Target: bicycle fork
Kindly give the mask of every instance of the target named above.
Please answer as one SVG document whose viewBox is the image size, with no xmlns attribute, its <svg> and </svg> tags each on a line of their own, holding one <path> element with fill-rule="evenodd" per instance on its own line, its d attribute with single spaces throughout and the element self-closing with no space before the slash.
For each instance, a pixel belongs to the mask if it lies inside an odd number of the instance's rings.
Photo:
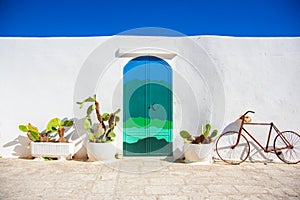
<svg viewBox="0 0 300 200">
<path fill-rule="evenodd" d="M 285 143 L 286 147 L 278 148 L 276 148 L 276 150 L 291 149 L 295 148 L 294 147 L 294 146 L 290 144 L 288 140 L 283 136 L 276 126 L 272 123 L 272 126 L 275 130 L 284 143 Z M 274 149 L 275 151 L 275 148 Z"/>
<path fill-rule="evenodd" d="M 241 120 L 242 120 L 240 128 L 238 133 L 238 137 L 236 143 L 230 148 L 233 149 L 239 144 L 239 143 L 243 128 L 244 122 L 244 117 L 246 116 L 243 116 Z"/>
</svg>

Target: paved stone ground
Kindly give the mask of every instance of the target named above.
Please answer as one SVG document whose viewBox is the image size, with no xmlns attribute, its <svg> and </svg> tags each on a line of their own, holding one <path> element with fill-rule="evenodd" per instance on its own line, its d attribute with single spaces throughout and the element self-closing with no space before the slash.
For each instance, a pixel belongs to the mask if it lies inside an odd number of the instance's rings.
<svg viewBox="0 0 300 200">
<path fill-rule="evenodd" d="M 180 163 L 173 163 L 157 159 L 148 159 L 144 158 L 123 160 L 113 163 L 103 164 L 95 162 L 63 161 L 44 161 L 13 159 L 7 159 L 1 158 L 0 163 L 0 199 L 20 199 L 24 200 L 41 199 L 125 199 L 154 199 L 162 200 L 169 199 L 258 199 L 300 199 L 300 164 L 294 165 L 267 163 L 245 163 L 235 166 L 218 162 L 211 165 L 191 165 Z"/>
</svg>

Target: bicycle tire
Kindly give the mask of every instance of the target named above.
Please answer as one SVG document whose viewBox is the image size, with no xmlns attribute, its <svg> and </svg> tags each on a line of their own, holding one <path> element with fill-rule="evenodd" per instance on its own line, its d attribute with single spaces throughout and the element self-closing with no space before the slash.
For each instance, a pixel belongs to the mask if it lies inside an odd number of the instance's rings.
<svg viewBox="0 0 300 200">
<path fill-rule="evenodd" d="M 300 162 L 300 135 L 292 131 L 284 131 L 277 135 L 274 140 L 274 146 L 275 152 L 278 158 L 282 161 L 288 164 L 296 164 Z M 294 147 L 290 149 L 287 149 L 289 148 L 278 150 L 275 149 L 287 147 L 283 140 L 282 137 L 282 136 Z"/>
<path fill-rule="evenodd" d="M 221 160 L 222 160 L 227 163 L 236 165 L 241 163 L 245 161 L 248 157 L 250 153 L 250 146 L 249 142 L 245 136 L 241 134 L 240 140 L 238 145 L 234 148 L 231 147 L 236 143 L 238 135 L 238 132 L 230 131 L 229 132 L 223 133 L 218 139 L 216 143 L 216 151 Z"/>
</svg>

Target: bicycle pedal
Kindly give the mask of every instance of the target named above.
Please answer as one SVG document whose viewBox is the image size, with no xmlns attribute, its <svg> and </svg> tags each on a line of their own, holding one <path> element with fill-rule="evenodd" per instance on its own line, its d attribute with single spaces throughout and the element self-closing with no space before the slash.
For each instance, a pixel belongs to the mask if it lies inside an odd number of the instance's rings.
<svg viewBox="0 0 300 200">
<path fill-rule="evenodd" d="M 277 154 L 275 155 L 279 156 L 283 153 L 280 151 L 275 153 Z"/>
</svg>

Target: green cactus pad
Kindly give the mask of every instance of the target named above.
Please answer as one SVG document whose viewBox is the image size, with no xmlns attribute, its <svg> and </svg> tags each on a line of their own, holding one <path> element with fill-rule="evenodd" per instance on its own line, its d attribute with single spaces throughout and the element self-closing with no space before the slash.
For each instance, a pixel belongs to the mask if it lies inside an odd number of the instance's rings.
<svg viewBox="0 0 300 200">
<path fill-rule="evenodd" d="M 208 137 L 211 127 L 211 125 L 210 124 L 206 124 L 205 128 L 206 128 L 205 132 L 202 134 L 206 137 Z"/>
<path fill-rule="evenodd" d="M 218 131 L 217 130 L 213 130 L 213 131 L 210 136 L 211 138 L 215 137 L 218 133 Z"/>
<path fill-rule="evenodd" d="M 92 142 L 94 142 L 95 137 L 94 134 L 90 133 L 89 134 L 89 140 Z"/>
<path fill-rule="evenodd" d="M 190 135 L 187 131 L 184 130 L 180 132 L 181 137 L 185 139 L 187 139 L 191 136 Z"/>
<path fill-rule="evenodd" d="M 28 132 L 28 130 L 26 126 L 24 125 L 19 125 L 19 129 L 23 132 Z"/>
</svg>

